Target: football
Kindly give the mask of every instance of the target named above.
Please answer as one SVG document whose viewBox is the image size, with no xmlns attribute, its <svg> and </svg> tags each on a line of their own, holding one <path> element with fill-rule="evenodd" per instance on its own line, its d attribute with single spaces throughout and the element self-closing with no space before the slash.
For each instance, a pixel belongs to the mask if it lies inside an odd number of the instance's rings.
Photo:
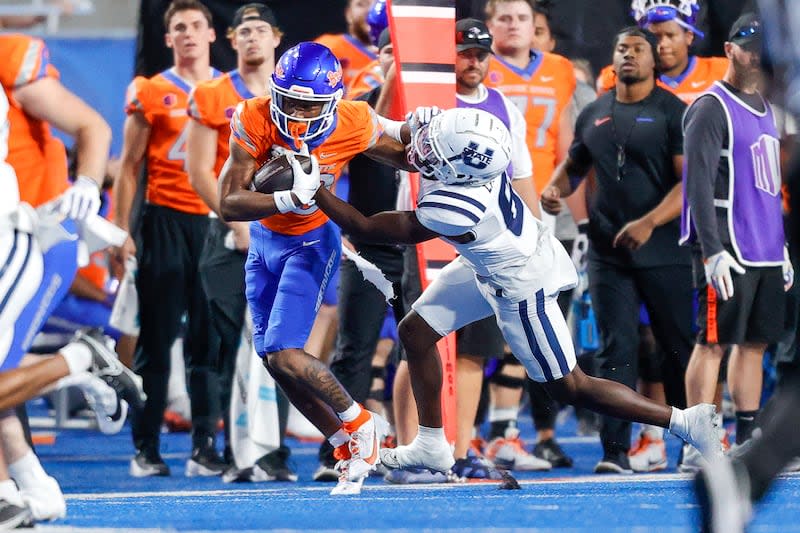
<svg viewBox="0 0 800 533">
<path fill-rule="evenodd" d="M 273 158 L 262 165 L 256 172 L 251 183 L 251 190 L 262 193 L 271 194 L 277 191 L 281 191 L 290 190 L 293 185 L 293 172 L 287 156 L 284 154 Z M 301 166 L 305 172 L 309 172 L 312 167 L 311 158 L 307 156 L 295 154 L 295 158 L 300 162 Z"/>
</svg>

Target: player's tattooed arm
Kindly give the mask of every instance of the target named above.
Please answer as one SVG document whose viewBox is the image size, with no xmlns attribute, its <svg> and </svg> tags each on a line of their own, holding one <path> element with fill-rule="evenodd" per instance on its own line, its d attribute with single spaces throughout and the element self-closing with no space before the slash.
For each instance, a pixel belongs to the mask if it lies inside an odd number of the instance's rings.
<svg viewBox="0 0 800 533">
<path fill-rule="evenodd" d="M 249 187 L 256 169 L 256 160 L 235 142 L 232 135 L 229 145 L 230 149 L 230 154 L 221 172 L 218 185 L 220 214 L 225 221 L 241 221 L 256 220 L 279 213 L 272 195 L 251 191 Z"/>
<path fill-rule="evenodd" d="M 317 206 L 325 212 L 344 232 L 367 242 L 413 244 L 439 237 L 439 235 L 425 227 L 420 223 L 413 211 L 386 211 L 367 217 L 362 214 L 349 204 L 342 201 L 328 191 L 320 188 L 315 197 Z"/>
</svg>

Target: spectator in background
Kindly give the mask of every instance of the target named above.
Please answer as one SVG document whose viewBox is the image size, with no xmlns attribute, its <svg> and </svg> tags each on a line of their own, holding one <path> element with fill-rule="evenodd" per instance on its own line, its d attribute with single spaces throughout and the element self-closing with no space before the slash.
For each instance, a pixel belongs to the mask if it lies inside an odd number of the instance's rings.
<svg viewBox="0 0 800 533">
<path fill-rule="evenodd" d="M 147 163 L 146 203 L 141 214 L 141 248 L 130 238 L 116 251 L 123 264 L 129 255 L 138 254 L 137 286 L 141 327 L 133 368 L 142 378 L 147 399 L 143 411 L 133 418 L 132 434 L 136 453 L 130 464 L 130 474 L 135 477 L 170 475 L 169 469 L 160 456 L 160 431 L 167 400 L 167 387 L 170 371 L 170 349 L 179 331 L 182 314 L 188 312 L 188 330 L 184 345 L 192 411 L 192 453 L 186 468 L 186 475 L 220 475 L 226 466 L 215 450 L 215 430 L 219 416 L 218 378 L 214 369 L 216 354 L 210 354 L 208 339 L 208 302 L 199 277 L 199 260 L 209 228 L 209 208 L 192 188 L 186 170 L 186 109 L 192 85 L 221 75 L 209 65 L 209 44 L 215 40 L 210 11 L 198 0 L 174 0 L 164 15 L 167 45 L 172 49 L 174 66 L 151 78 L 136 77 L 128 88 L 121 169 L 114 190 L 115 221 L 126 231 L 132 226 L 131 209 L 143 163 Z"/>
<path fill-rule="evenodd" d="M 578 118 L 574 140 L 567 159 L 559 165 L 542 197 L 545 208 L 557 212 L 560 208 L 560 198 L 571 193 L 581 178 L 594 168 L 596 186 L 589 195 L 588 260 L 589 287 L 601 337 L 601 348 L 597 355 L 599 376 L 620 382 L 632 388 L 636 386 L 639 313 L 639 302 L 643 300 L 652 319 L 656 339 L 666 348 L 669 364 L 685 366 L 691 347 L 692 288 L 689 256 L 677 244 L 681 192 L 680 175 L 683 149 L 680 119 L 685 106 L 677 97 L 655 85 L 658 68 L 655 36 L 645 30 L 630 26 L 617 35 L 614 50 L 614 68 L 619 74 L 615 89 L 587 106 Z M 632 473 L 627 453 L 630 447 L 630 423 L 605 416 L 601 436 L 605 455 L 595 468 L 596 472 Z"/>
<path fill-rule="evenodd" d="M 347 88 L 355 76 L 371 62 L 376 59 L 376 50 L 370 34 L 370 27 L 365 20 L 374 0 L 347 0 L 347 5 L 345 11 L 345 17 L 347 21 L 347 33 L 335 34 L 324 34 L 318 37 L 315 41 L 329 48 L 341 63 L 343 71 L 343 84 Z"/>
<path fill-rule="evenodd" d="M 788 256 L 784 251 L 784 234 L 781 199 L 780 143 L 771 106 L 758 91 L 762 73 L 760 66 L 762 28 L 760 20 L 752 12 L 737 19 L 731 28 L 725 50 L 730 63 L 724 78 L 690 106 L 684 119 L 686 164 L 684 172 L 685 201 L 682 216 L 681 243 L 691 243 L 699 303 L 697 340 L 686 374 L 687 404 L 693 405 L 713 398 L 725 347 L 732 346 L 727 373 L 729 390 L 736 409 L 736 444 L 742 444 L 752 436 L 760 409 L 763 354 L 768 344 L 778 341 L 782 332 L 785 313 L 785 294 L 794 281 Z M 694 449 L 684 448 L 684 471 L 699 466 Z"/>
</svg>

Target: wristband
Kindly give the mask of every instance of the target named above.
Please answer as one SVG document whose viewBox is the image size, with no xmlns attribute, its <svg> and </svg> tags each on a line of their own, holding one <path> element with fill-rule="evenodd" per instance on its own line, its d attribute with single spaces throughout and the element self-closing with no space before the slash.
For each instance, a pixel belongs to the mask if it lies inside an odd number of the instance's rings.
<svg viewBox="0 0 800 533">
<path fill-rule="evenodd" d="M 273 194 L 274 202 L 279 213 L 284 214 L 292 211 L 297 208 L 292 198 L 292 194 L 290 190 L 284 191 L 277 191 Z"/>
</svg>

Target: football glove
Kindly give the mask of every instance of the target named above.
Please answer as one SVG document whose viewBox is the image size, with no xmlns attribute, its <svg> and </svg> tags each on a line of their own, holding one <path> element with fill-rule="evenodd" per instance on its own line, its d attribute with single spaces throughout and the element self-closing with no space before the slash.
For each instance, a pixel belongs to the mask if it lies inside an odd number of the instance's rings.
<svg viewBox="0 0 800 533">
<path fill-rule="evenodd" d="M 315 203 L 313 199 L 320 185 L 320 175 L 318 159 L 314 156 L 310 156 L 312 167 L 309 173 L 305 173 L 299 161 L 295 158 L 293 153 L 287 153 L 287 158 L 292 166 L 293 176 L 293 185 L 291 191 L 305 207 L 311 206 Z"/>
<path fill-rule="evenodd" d="M 93 214 L 97 214 L 101 203 L 98 184 L 92 179 L 85 176 L 78 176 L 72 186 L 64 192 L 59 201 L 59 212 L 66 217 L 76 220 L 83 220 Z"/>
<path fill-rule="evenodd" d="M 717 293 L 720 299 L 724 301 L 730 299 L 734 294 L 734 286 L 731 271 L 741 274 L 745 273 L 744 267 L 737 262 L 727 251 L 722 251 L 707 258 L 704 263 L 705 274 L 707 282 L 713 286 Z"/>
</svg>

